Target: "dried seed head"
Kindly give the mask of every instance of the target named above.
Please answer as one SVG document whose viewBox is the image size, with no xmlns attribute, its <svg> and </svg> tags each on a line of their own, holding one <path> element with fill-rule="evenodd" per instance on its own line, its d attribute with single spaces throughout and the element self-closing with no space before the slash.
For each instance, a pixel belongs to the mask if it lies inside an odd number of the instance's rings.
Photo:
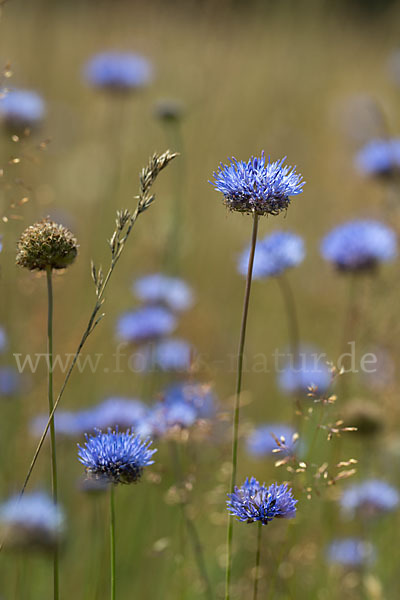
<svg viewBox="0 0 400 600">
<path fill-rule="evenodd" d="M 45 270 L 50 267 L 52 269 L 62 269 L 72 264 L 77 255 L 78 244 L 76 239 L 70 231 L 63 226 L 52 221 L 47 218 L 28 227 L 22 234 L 17 246 L 18 250 L 16 258 L 16 263 L 20 266 L 33 270 Z"/>
</svg>

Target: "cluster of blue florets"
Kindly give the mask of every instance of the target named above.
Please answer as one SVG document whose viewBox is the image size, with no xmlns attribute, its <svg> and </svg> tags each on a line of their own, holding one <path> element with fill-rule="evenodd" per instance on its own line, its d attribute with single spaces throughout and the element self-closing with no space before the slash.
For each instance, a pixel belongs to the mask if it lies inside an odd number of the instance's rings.
<svg viewBox="0 0 400 600">
<path fill-rule="evenodd" d="M 282 518 L 289 519 L 295 517 L 297 500 L 293 499 L 292 490 L 288 488 L 287 484 L 273 484 L 269 486 L 261 485 L 253 476 L 251 479 L 247 479 L 241 487 L 236 487 L 233 493 L 228 495 L 227 507 L 231 515 L 237 517 L 240 521 L 249 523 L 260 522 L 264 525 L 266 525 L 275 518 Z"/>
</svg>

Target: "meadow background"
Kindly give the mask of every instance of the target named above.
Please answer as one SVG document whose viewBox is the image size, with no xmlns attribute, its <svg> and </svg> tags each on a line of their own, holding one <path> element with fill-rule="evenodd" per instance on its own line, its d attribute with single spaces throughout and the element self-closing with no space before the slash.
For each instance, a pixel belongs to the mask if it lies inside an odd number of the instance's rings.
<svg viewBox="0 0 400 600">
<path fill-rule="evenodd" d="M 302 340 L 323 350 L 334 360 L 340 351 L 349 283 L 319 256 L 319 241 L 332 226 L 352 217 L 374 217 L 399 227 L 398 210 L 388 208 L 387 197 L 397 198 L 394 188 L 360 174 L 354 167 L 354 152 L 373 136 L 399 133 L 400 89 L 389 72 L 388 59 L 400 44 L 400 3 L 312 2 L 95 2 L 10 1 L 3 5 L 0 26 L 0 62 L 12 70 L 11 85 L 38 90 L 47 103 L 47 114 L 41 127 L 17 143 L 3 130 L 0 149 L 1 236 L 1 322 L 10 340 L 0 362 L 5 366 L 16 365 L 12 353 L 45 352 L 46 294 L 44 278 L 15 267 L 15 248 L 19 235 L 28 225 L 48 215 L 68 226 L 79 240 L 79 259 L 65 274 L 55 276 L 55 352 L 74 352 L 95 300 L 89 260 L 106 264 L 116 208 L 134 206 L 139 171 L 153 152 L 168 148 L 182 152 L 156 183 L 157 201 L 138 223 L 107 294 L 106 317 L 89 341 L 84 353 L 103 353 L 103 365 L 112 371 L 116 320 L 121 312 L 137 305 L 129 289 L 135 277 L 162 269 L 175 192 L 182 179 L 184 197 L 178 272 L 195 289 L 196 305 L 180 319 L 178 333 L 192 342 L 203 359 L 195 378 L 212 384 L 220 403 L 220 416 L 205 442 L 193 440 L 182 452 L 184 467 L 191 478 L 190 510 L 201 534 L 207 565 L 217 598 L 223 596 L 226 513 L 225 496 L 229 475 L 230 439 L 229 416 L 236 377 L 227 357 L 236 351 L 244 284 L 236 269 L 237 256 L 250 239 L 251 218 L 228 212 L 208 181 L 218 165 L 232 155 L 243 160 L 264 150 L 274 160 L 283 156 L 302 173 L 307 183 L 301 196 L 295 198 L 286 215 L 261 219 L 260 236 L 279 228 L 295 231 L 306 240 L 306 261 L 289 274 L 298 307 Z M 360 534 L 360 523 L 341 520 L 337 502 L 341 490 L 332 487 L 323 496 L 301 497 L 295 521 L 272 524 L 264 535 L 262 597 L 334 599 L 339 598 L 395 599 L 397 591 L 399 511 L 373 523 L 367 534 L 378 548 L 378 561 L 366 574 L 338 570 L 327 563 L 324 548 L 335 535 Z M 174 481 L 167 444 L 157 441 L 156 463 L 141 485 L 118 488 L 118 585 L 120 598 L 193 599 L 204 597 L 180 512 L 170 491 Z M 386 426 L 378 439 L 361 443 L 358 436 L 344 437 L 340 449 L 343 458 L 358 458 L 358 477 L 378 475 L 399 486 L 400 455 L 398 385 L 399 326 L 398 321 L 399 261 L 383 267 L 376 278 L 360 281 L 361 314 L 357 336 L 363 351 L 384 350 L 392 369 L 383 384 L 353 377 L 347 399 L 338 398 L 334 410 L 340 413 L 353 398 L 376 402 Z M 68 517 L 68 531 L 61 562 L 61 596 L 100 600 L 108 597 L 108 515 L 105 497 L 84 495 L 78 486 L 83 470 L 76 457 L 76 439 L 59 440 L 60 497 Z M 31 418 L 47 410 L 45 366 L 24 380 L 14 396 L 0 398 L 0 498 L 19 490 L 37 441 L 30 431 Z M 107 49 L 132 50 L 146 55 L 154 64 L 155 80 L 146 88 L 123 99 L 91 89 L 82 76 L 82 64 L 95 53 Z M 270 280 L 253 284 L 246 354 L 268 353 L 287 344 L 287 327 L 276 282 Z M 61 404 L 65 410 L 89 407 L 110 396 L 142 397 L 147 389 L 142 376 L 128 371 L 74 374 Z M 49 561 L 40 555 L 19 557 L 3 551 L 0 557 L 0 596 L 3 600 L 48 598 L 51 586 Z M 274 373 L 245 373 L 245 406 L 241 414 L 244 433 L 259 422 L 292 419 L 294 402 L 280 391 Z M 249 597 L 254 556 L 254 529 L 240 524 L 235 525 L 234 598 Z M 163 97 L 179 100 L 184 106 L 180 141 L 154 114 L 154 104 Z M 286 477 L 268 461 L 254 461 L 241 445 L 238 481 L 250 474 L 270 482 Z M 44 449 L 29 487 L 49 487 L 48 447 Z M 318 442 L 321 463 L 328 452 L 322 434 Z M 384 121 L 375 113 L 374 101 L 383 109 Z M 56 372 L 56 391 L 63 377 Z M 265 583 L 275 579 L 274 591 Z"/>
</svg>

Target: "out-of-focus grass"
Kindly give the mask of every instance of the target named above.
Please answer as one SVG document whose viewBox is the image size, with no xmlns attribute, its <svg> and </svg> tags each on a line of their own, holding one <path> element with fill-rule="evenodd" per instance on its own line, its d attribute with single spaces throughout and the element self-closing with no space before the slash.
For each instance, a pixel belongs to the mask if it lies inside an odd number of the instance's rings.
<svg viewBox="0 0 400 600">
<path fill-rule="evenodd" d="M 183 240 L 181 249 L 182 275 L 195 287 L 198 302 L 193 310 L 182 318 L 179 332 L 190 339 L 206 359 L 200 377 L 214 380 L 216 391 L 227 408 L 234 386 L 234 373 L 215 362 L 235 352 L 244 282 L 236 273 L 236 257 L 250 237 L 250 218 L 227 213 L 208 181 L 219 162 L 232 155 L 243 159 L 264 149 L 273 159 L 286 155 L 308 181 L 303 195 L 295 199 L 286 216 L 261 220 L 261 235 L 279 227 L 290 228 L 306 238 L 308 259 L 290 277 L 299 307 L 302 339 L 315 344 L 335 358 L 340 341 L 347 282 L 336 277 L 318 255 L 319 240 L 331 225 L 353 215 L 384 216 L 382 187 L 355 174 L 352 159 L 356 144 L 348 137 L 342 111 L 348 97 L 366 92 L 381 100 L 394 131 L 399 126 L 399 93 L 384 70 L 387 56 L 397 43 L 399 6 L 394 5 L 388 14 L 369 20 L 365 15 L 318 2 L 305 6 L 248 7 L 209 3 L 184 5 L 124 3 L 27 3 L 15 0 L 5 6 L 0 26 L 0 60 L 12 62 L 12 85 L 35 88 L 46 98 L 49 113 L 42 130 L 29 137 L 23 149 L 4 136 L 1 147 L 1 165 L 24 152 L 15 172 L 32 190 L 27 192 L 14 184 L 2 189 L 2 214 L 10 215 L 9 204 L 27 194 L 31 200 L 16 212 L 22 218 L 3 224 L 4 250 L 1 258 L 2 320 L 11 336 L 11 352 L 44 352 L 45 287 L 43 278 L 28 275 L 14 268 L 14 243 L 24 227 L 44 215 L 53 215 L 71 227 L 81 243 L 78 263 L 55 281 L 55 351 L 73 352 L 93 304 L 94 291 L 89 274 L 89 259 L 105 263 L 115 208 L 132 205 L 139 170 L 153 151 L 167 146 L 165 132 L 153 116 L 153 103 L 162 96 L 182 99 L 187 109 L 183 124 L 184 160 L 177 160 L 157 183 L 158 201 L 140 221 L 107 296 L 106 318 L 88 343 L 87 352 L 104 353 L 104 366 L 113 365 L 115 319 L 120 311 L 135 304 L 129 290 L 133 278 L 161 265 L 173 200 L 174 178 L 179 169 L 185 177 Z M 162 485 L 147 483 L 118 490 L 118 575 L 121 598 L 200 598 L 196 585 L 196 570 L 186 541 L 183 549 L 178 545 L 181 528 L 178 508 L 164 503 L 165 492 L 172 478 L 167 449 L 161 448 L 154 471 L 162 474 Z M 62 588 L 64 597 L 93 598 L 92 581 L 97 580 L 98 598 L 107 598 L 107 514 L 103 499 L 82 498 L 75 482 L 81 473 L 73 441 L 60 442 L 60 486 L 69 517 L 69 535 L 62 562 Z M 301 500 L 296 521 L 289 526 L 291 543 L 284 551 L 285 523 L 267 529 L 263 553 L 271 576 L 285 551 L 276 586 L 281 598 L 338 598 L 323 559 L 323 545 L 335 531 L 329 522 L 335 509 L 317 500 Z M 230 452 L 223 427 L 221 438 L 197 447 L 196 481 L 193 502 L 212 578 L 220 593 L 223 574 L 220 558 L 224 550 L 224 495 L 227 479 L 222 470 Z M 46 375 L 40 368 L 27 392 L 12 405 L 1 404 L 2 497 L 19 487 L 36 441 L 27 434 L 30 417 L 45 410 Z M 125 100 L 91 90 L 81 79 L 82 64 L 92 53 L 109 48 L 134 49 L 155 61 L 155 84 Z M 286 325 L 277 286 L 271 281 L 254 285 L 248 331 L 247 354 L 251 356 L 286 345 Z M 63 401 L 64 408 L 86 407 L 111 394 L 140 396 L 144 383 L 134 374 L 79 375 L 75 372 Z M 292 402 L 281 395 L 272 374 L 245 374 L 244 386 L 252 401 L 243 411 L 243 421 L 291 418 Z M 14 559 L 2 553 L 0 565 L 1 593 L 7 598 L 41 599 L 49 594 L 49 569 L 41 558 L 28 559 L 24 572 L 27 583 L 24 595 L 14 595 L 19 568 Z M 254 530 L 238 525 L 235 540 L 240 557 L 235 564 L 238 593 L 248 594 L 248 576 L 253 560 Z M 381 323 L 385 313 L 385 298 L 379 291 L 397 277 L 396 265 L 384 268 L 379 285 L 366 301 L 367 319 Z M 265 464 L 252 462 L 242 454 L 239 466 L 239 480 L 251 473 L 265 480 L 283 476 Z M 394 597 L 395 575 L 382 558 L 379 565 L 386 577 L 384 598 Z M 48 454 L 43 452 L 32 483 L 39 486 L 48 476 Z M 387 453 L 371 455 L 371 469 L 387 468 Z M 346 457 L 362 454 L 355 440 L 345 448 Z M 382 399 L 384 406 L 399 418 L 391 396 Z M 166 549 L 157 553 L 153 544 L 163 538 L 169 539 Z M 52 139 L 46 151 L 40 152 L 34 146 L 47 137 Z M 390 551 L 390 524 L 380 546 Z M 210 491 L 221 485 L 216 504 L 210 504 Z M 356 394 L 373 397 L 374 393 L 362 387 Z"/>
</svg>

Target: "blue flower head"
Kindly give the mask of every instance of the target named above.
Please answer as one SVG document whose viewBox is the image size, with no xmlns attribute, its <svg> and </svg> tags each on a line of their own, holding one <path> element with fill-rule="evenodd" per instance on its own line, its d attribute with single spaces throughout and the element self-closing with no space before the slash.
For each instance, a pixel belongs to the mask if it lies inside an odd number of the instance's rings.
<svg viewBox="0 0 400 600">
<path fill-rule="evenodd" d="M 57 411 L 54 418 L 55 428 L 57 435 L 67 437 L 77 437 L 81 435 L 86 431 L 93 428 L 92 417 L 91 411 L 79 411 L 75 412 L 69 411 Z M 39 415 L 34 418 L 31 423 L 31 431 L 33 435 L 40 437 L 48 421 L 48 415 Z"/>
<path fill-rule="evenodd" d="M 137 426 L 146 415 L 148 411 L 147 407 L 141 400 L 119 397 L 109 397 L 91 410 L 92 418 L 91 429 L 95 428 L 101 430 L 110 428 L 115 429 L 117 428 L 135 430 Z"/>
<path fill-rule="evenodd" d="M 259 521 L 264 525 L 266 525 L 275 518 L 284 518 L 289 519 L 295 517 L 297 500 L 292 497 L 292 490 L 288 488 L 287 484 L 273 484 L 268 487 L 261 485 L 253 476 L 251 479 L 247 479 L 239 489 L 236 485 L 234 493 L 228 495 L 227 507 L 231 515 L 237 517 L 240 521 L 250 523 Z"/>
<path fill-rule="evenodd" d="M 186 310 L 192 306 L 194 298 L 193 293 L 191 289 L 184 280 L 177 278 L 170 277 L 157 273 L 144 276 L 136 280 L 133 285 L 132 290 L 135 296 L 140 300 L 148 304 L 162 304 L 174 311 L 181 311 Z"/>
<path fill-rule="evenodd" d="M 280 231 L 276 231 L 258 242 L 255 253 L 253 269 L 253 279 L 260 279 L 280 275 L 287 269 L 298 265 L 303 261 L 305 254 L 304 243 L 301 237 L 289 232 Z M 240 274 L 246 276 L 248 267 L 250 248 L 247 248 L 240 257 L 238 267 Z"/>
<path fill-rule="evenodd" d="M 148 306 L 132 311 L 124 313 L 119 319 L 117 323 L 117 334 L 119 339 L 131 343 L 138 343 L 149 342 L 171 334 L 177 325 L 177 320 L 173 313 L 161 306 Z"/>
<path fill-rule="evenodd" d="M 278 383 L 281 390 L 289 394 L 293 394 L 300 393 L 306 395 L 310 392 L 310 388 L 316 388 L 316 393 L 323 394 L 329 389 L 332 382 L 332 375 L 330 367 L 326 363 L 318 352 L 307 351 L 301 351 L 297 361 L 291 360 L 282 371 L 278 374 Z"/>
<path fill-rule="evenodd" d="M 0 397 L 10 397 L 18 394 L 21 389 L 22 383 L 22 377 L 18 370 L 13 367 L 7 366 L 2 366 L 0 369 Z"/>
<path fill-rule="evenodd" d="M 22 496 L 16 495 L 0 505 L 0 529 L 5 531 L 6 544 L 14 548 L 33 548 L 48 549 L 52 548 L 64 530 L 65 517 L 60 507 L 54 503 L 50 497 L 44 492 L 27 493 Z"/>
<path fill-rule="evenodd" d="M 395 174 L 400 171 L 400 138 L 394 138 L 390 139 L 375 139 L 366 144 L 356 155 L 355 162 L 357 168 L 362 174 L 373 176 L 390 176 Z"/>
<path fill-rule="evenodd" d="M 359 271 L 372 269 L 382 262 L 390 261 L 397 256 L 397 237 L 395 231 L 378 221 L 370 220 L 353 220 L 345 223 L 333 229 L 323 240 L 321 246 L 321 252 L 324 259 L 331 262 L 341 271 Z"/>
<path fill-rule="evenodd" d="M 173 339 L 169 338 L 161 341 L 155 344 L 150 344 L 140 349 L 140 360 L 145 371 L 152 371 L 158 369 L 165 372 L 175 371 L 178 372 L 184 372 L 189 370 L 192 362 L 193 347 L 183 339 Z"/>
<path fill-rule="evenodd" d="M 369 479 L 361 483 L 357 483 L 350 486 L 343 492 L 340 502 L 344 512 L 352 516 L 357 513 L 361 516 L 366 517 L 371 517 L 394 510 L 399 506 L 400 498 L 398 491 L 386 482 L 374 479 Z"/>
<path fill-rule="evenodd" d="M 19 128 L 32 127 L 41 121 L 45 114 L 45 105 L 43 100 L 40 95 L 33 91 L 18 89 L 8 91 L 0 101 L 0 115 L 7 126 Z"/>
<path fill-rule="evenodd" d="M 305 183 L 301 175 L 296 173 L 295 168 L 283 164 L 285 159 L 271 163 L 266 161 L 264 151 L 260 158 L 252 157 L 246 162 L 231 158 L 228 165 L 220 164 L 218 171 L 214 173 L 214 181 L 209 182 L 214 185 L 216 190 L 223 194 L 226 206 L 232 210 L 247 213 L 256 213 L 260 215 L 272 214 L 276 215 L 287 208 L 290 202 L 290 196 L 302 193 L 302 188 Z"/>
<path fill-rule="evenodd" d="M 262 425 L 253 430 L 248 437 L 246 445 L 248 453 L 256 457 L 277 456 L 272 452 L 280 447 L 277 443 L 276 439 L 283 441 L 284 446 L 283 453 L 286 455 L 293 455 L 295 451 L 296 443 L 293 439 L 295 432 L 294 428 L 288 425 L 280 423 L 274 423 L 272 424 Z"/>
<path fill-rule="evenodd" d="M 1 325 L 0 327 L 0 353 L 5 351 L 4 350 L 7 348 L 8 340 L 7 335 L 5 330 Z"/>
<path fill-rule="evenodd" d="M 335 540 L 328 546 L 326 553 L 327 558 L 329 562 L 341 565 L 341 566 L 351 568 L 359 568 L 373 563 L 375 559 L 375 551 L 373 547 L 370 543 L 366 542 L 361 539 L 349 537 Z"/>
<path fill-rule="evenodd" d="M 210 385 L 202 383 L 191 382 L 186 382 L 175 384 L 167 388 L 164 397 L 164 402 L 169 405 L 171 404 L 182 403 L 187 404 L 192 407 L 196 412 L 197 419 L 209 419 L 215 416 L 217 400 Z"/>
<path fill-rule="evenodd" d="M 148 438 L 143 440 L 139 435 L 135 435 L 128 430 L 125 432 L 113 431 L 109 428 L 107 432 L 98 431 L 96 435 L 86 435 L 86 441 L 83 447 L 78 444 L 78 459 L 85 466 L 88 476 L 97 479 L 103 479 L 111 483 L 133 483 L 139 480 L 145 467 L 154 463 L 152 457 L 156 450 L 150 448 L 151 442 Z"/>
<path fill-rule="evenodd" d="M 121 91 L 126 91 L 133 90 L 144 87 L 151 81 L 153 74 L 152 66 L 149 60 L 141 55 L 129 52 L 121 52 L 112 51 L 100 53 L 92 57 L 87 63 L 84 70 L 85 77 L 89 83 L 95 87 Z"/>
</svg>

